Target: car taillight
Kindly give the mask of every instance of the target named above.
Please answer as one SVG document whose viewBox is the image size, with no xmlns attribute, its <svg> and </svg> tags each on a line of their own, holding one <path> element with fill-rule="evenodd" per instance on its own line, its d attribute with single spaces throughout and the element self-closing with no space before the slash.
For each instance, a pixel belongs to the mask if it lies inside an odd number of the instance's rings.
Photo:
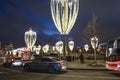
<svg viewBox="0 0 120 80">
<path fill-rule="evenodd" d="M 60 62 L 60 63 L 62 66 L 65 65 L 65 62 Z"/>
<path fill-rule="evenodd" d="M 117 64 L 108 64 L 108 65 L 113 67 L 117 67 Z"/>
<path fill-rule="evenodd" d="M 25 59 L 22 58 L 21 60 L 23 61 Z"/>
<path fill-rule="evenodd" d="M 11 60 L 12 61 L 14 61 L 13 57 Z"/>
</svg>

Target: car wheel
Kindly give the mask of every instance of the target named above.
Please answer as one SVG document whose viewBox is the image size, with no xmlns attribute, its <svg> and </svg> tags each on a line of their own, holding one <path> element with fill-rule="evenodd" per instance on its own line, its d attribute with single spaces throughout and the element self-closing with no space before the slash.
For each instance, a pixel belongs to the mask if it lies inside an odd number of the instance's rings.
<svg viewBox="0 0 120 80">
<path fill-rule="evenodd" d="M 25 69 L 23 70 L 27 72 L 30 71 L 30 69 L 29 65 L 24 65 L 23 69 Z"/>
<path fill-rule="evenodd" d="M 56 71 L 55 67 L 54 66 L 50 66 L 48 69 L 49 72 L 51 73 L 55 73 Z"/>
</svg>

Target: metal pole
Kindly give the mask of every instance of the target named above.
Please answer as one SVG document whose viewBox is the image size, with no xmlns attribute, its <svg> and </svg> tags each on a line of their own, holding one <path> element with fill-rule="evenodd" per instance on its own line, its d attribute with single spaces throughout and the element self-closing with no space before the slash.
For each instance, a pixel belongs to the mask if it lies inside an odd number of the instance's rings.
<svg viewBox="0 0 120 80">
<path fill-rule="evenodd" d="M 62 42 L 64 43 L 63 46 L 63 59 L 66 60 L 66 52 L 67 48 L 66 50 L 67 40 L 67 35 L 64 34 L 63 37 L 64 41 Z"/>
<path fill-rule="evenodd" d="M 97 59 L 96 52 L 96 48 L 94 49 L 95 59 L 95 65 L 97 65 Z"/>
</svg>

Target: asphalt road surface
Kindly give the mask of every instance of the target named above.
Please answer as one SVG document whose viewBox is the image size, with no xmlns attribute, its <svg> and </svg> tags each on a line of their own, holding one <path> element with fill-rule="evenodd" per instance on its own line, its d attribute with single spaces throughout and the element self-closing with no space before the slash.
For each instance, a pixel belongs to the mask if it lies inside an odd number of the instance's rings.
<svg viewBox="0 0 120 80">
<path fill-rule="evenodd" d="M 19 69 L 14 68 L 16 69 L 0 69 L 0 80 L 120 80 L 120 72 L 116 71 L 102 70 L 84 70 L 86 69 L 80 70 L 69 70 L 65 72 L 55 73 L 57 74 L 52 74 L 45 72 L 25 72 L 22 70 L 18 68 Z"/>
</svg>

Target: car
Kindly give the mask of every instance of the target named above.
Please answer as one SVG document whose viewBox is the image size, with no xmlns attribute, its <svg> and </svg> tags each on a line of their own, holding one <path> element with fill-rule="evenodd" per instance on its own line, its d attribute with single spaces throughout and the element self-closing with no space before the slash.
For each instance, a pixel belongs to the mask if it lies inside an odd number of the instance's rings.
<svg viewBox="0 0 120 80">
<path fill-rule="evenodd" d="M 60 71 L 66 71 L 67 69 L 67 62 L 63 60 L 58 59 L 60 58 L 52 57 L 48 57 L 44 56 L 46 57 L 41 57 L 29 62 L 25 63 L 23 66 L 24 71 L 47 71 L 51 73 L 54 73 Z"/>
<path fill-rule="evenodd" d="M 23 64 L 23 59 L 21 58 L 9 58 L 5 64 L 4 63 L 5 67 L 21 67 Z"/>
</svg>

